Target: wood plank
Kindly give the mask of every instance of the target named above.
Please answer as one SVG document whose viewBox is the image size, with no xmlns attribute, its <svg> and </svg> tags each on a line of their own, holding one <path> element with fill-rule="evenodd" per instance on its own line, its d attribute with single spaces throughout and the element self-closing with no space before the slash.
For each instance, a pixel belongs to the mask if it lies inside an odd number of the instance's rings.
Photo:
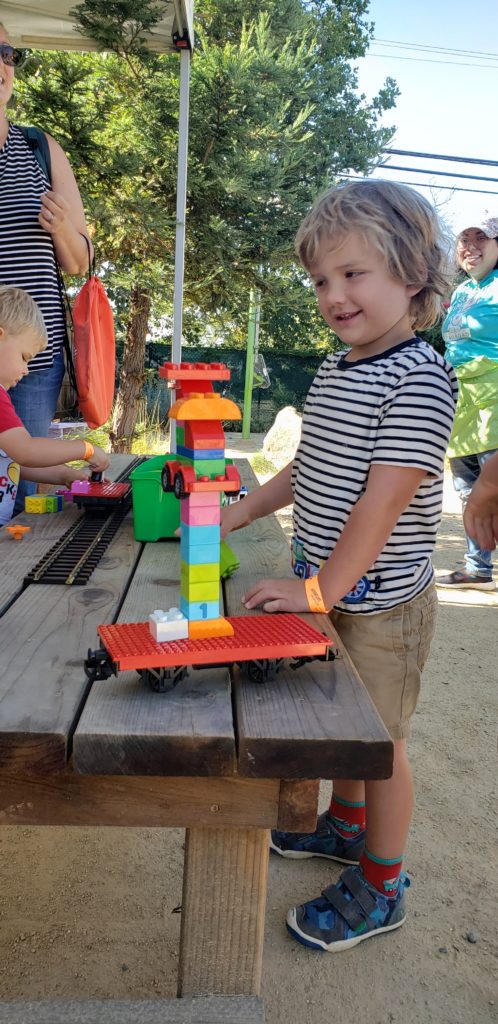
<svg viewBox="0 0 498 1024">
<path fill-rule="evenodd" d="M 280 786 L 277 828 L 284 831 L 307 832 L 315 831 L 318 812 L 319 786 L 319 779 L 299 781 L 281 780 Z"/>
<path fill-rule="evenodd" d="M 238 737 L 238 769 L 241 776 L 296 779 L 332 778 L 388 778 L 392 773 L 392 743 L 360 681 L 349 672 L 342 660 L 327 666 L 314 663 L 301 667 L 297 673 L 287 669 L 282 670 L 276 679 L 258 687 L 246 680 L 236 668 L 233 673 Z"/>
<path fill-rule="evenodd" d="M 76 826 L 91 825 L 129 827 L 189 827 L 193 824 L 205 827 L 272 828 L 281 820 L 282 806 L 279 780 L 254 780 L 235 778 L 218 779 L 169 777 L 165 778 L 110 776 L 78 776 L 69 769 L 59 775 L 45 776 L 31 776 L 0 772 L 0 825 L 55 825 Z M 285 820 L 296 824 L 298 830 L 307 831 L 309 812 L 303 805 L 301 818 L 297 808 Z M 291 783 L 290 787 L 299 788 L 308 783 Z"/>
<path fill-rule="evenodd" d="M 188 830 L 186 838 L 179 971 L 179 995 L 211 993 L 260 995 L 269 840 L 267 829 L 240 830 L 195 828 Z"/>
<path fill-rule="evenodd" d="M 29 772 L 61 772 L 66 765 L 74 725 L 89 687 L 82 667 L 88 648 L 96 645 L 98 624 L 113 619 L 141 548 L 133 537 L 132 521 L 130 515 L 116 535 L 86 586 L 30 585 L 0 619 L 0 643 L 4 668 L 0 681 L 0 767 Z"/>
<path fill-rule="evenodd" d="M 235 771 L 236 752 L 231 701 L 230 677 L 226 667 L 194 670 L 171 691 L 163 694 L 155 693 L 139 679 L 136 673 L 125 673 L 94 686 L 83 711 L 74 739 L 74 766 L 77 771 L 91 774 L 190 775 L 230 775 Z M 120 613 L 118 622 L 143 621 L 154 608 L 168 608 L 179 603 L 180 564 L 178 540 L 147 544 Z"/>
<path fill-rule="evenodd" d="M 254 996 L 235 996 L 229 997 L 207 996 L 167 1000 L 146 1000 L 138 1002 L 112 1000 L 15 1002 L 0 1002 L 0 1024 L 264 1024 L 264 1012 L 262 1000 Z"/>
<path fill-rule="evenodd" d="M 38 515 L 22 513 L 15 518 L 15 523 L 31 526 L 31 532 L 20 541 L 16 541 L 4 530 L 0 530 L 0 562 L 2 566 L 2 572 L 0 576 L 0 616 L 22 591 L 24 577 L 42 558 L 82 513 L 75 505 L 68 504 L 62 512 L 43 515 Z M 105 472 L 109 479 L 114 479 L 132 460 L 131 456 L 116 455 L 112 457 L 111 467 Z"/>
</svg>

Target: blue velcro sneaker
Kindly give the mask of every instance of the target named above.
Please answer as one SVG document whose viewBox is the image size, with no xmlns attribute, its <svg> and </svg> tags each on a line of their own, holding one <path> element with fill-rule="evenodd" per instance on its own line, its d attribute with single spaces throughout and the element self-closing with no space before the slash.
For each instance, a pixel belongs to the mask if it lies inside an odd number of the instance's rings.
<svg viewBox="0 0 498 1024">
<path fill-rule="evenodd" d="M 318 817 L 316 832 L 301 834 L 272 830 L 270 845 L 271 850 L 288 859 L 307 859 L 313 857 L 321 857 L 347 864 L 357 864 L 364 849 L 365 837 L 365 831 L 359 831 L 350 837 L 344 837 L 337 831 L 328 813 L 325 812 Z"/>
<path fill-rule="evenodd" d="M 368 883 L 359 867 L 348 867 L 342 874 L 337 884 L 329 886 L 318 898 L 290 910 L 287 916 L 287 928 L 291 935 L 305 946 L 322 951 L 338 952 L 349 948 L 375 935 L 396 929 L 404 923 L 406 917 L 404 891 L 410 884 L 408 877 L 402 872 L 395 897 L 388 898 Z"/>
</svg>

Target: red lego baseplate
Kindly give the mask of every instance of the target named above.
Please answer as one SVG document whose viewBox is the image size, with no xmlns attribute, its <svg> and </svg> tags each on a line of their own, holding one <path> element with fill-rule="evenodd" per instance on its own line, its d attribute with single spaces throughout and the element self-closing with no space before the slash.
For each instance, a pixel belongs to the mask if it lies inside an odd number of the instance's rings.
<svg viewBox="0 0 498 1024">
<path fill-rule="evenodd" d="M 74 495 L 75 500 L 86 499 L 92 500 L 94 499 L 114 501 L 124 498 L 126 494 L 130 491 L 130 483 L 94 482 L 90 484 L 89 490 L 84 493 Z"/>
<path fill-rule="evenodd" d="M 234 636 L 192 640 L 177 640 L 158 644 L 151 635 L 148 622 L 98 626 L 98 632 L 105 648 L 118 670 L 204 665 L 266 659 L 315 657 L 326 654 L 333 641 L 294 614 L 227 617 L 234 629 Z"/>
</svg>

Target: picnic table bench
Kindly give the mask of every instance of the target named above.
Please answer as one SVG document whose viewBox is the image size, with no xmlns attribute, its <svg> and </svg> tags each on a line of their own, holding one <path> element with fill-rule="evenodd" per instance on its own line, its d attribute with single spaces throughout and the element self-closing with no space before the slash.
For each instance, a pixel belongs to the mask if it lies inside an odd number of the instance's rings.
<svg viewBox="0 0 498 1024">
<path fill-rule="evenodd" d="M 179 543 L 175 540 L 143 544 L 134 540 L 132 514 L 127 517 L 85 586 L 23 585 L 24 576 L 82 512 L 71 506 L 58 514 L 19 517 L 33 528 L 20 542 L 1 531 L 0 638 L 4 666 L 0 684 L 0 824 L 77 826 L 186 827 L 186 835 L 177 999 L 140 1002 L 0 1003 L 0 1024 L 46 1024 L 64 1019 L 84 1024 L 168 1021 L 201 1024 L 235 1021 L 251 1024 L 264 1020 L 260 993 L 268 862 L 268 829 L 311 831 L 316 825 L 319 778 L 387 778 L 392 772 L 392 743 L 326 615 L 302 616 L 335 640 L 335 660 L 326 663 L 315 661 L 294 670 L 285 666 L 274 680 L 258 686 L 237 668 L 217 667 L 192 670 L 170 693 L 154 693 L 131 671 L 91 684 L 82 670 L 87 649 L 97 646 L 97 626 L 102 623 L 144 621 L 153 608 L 175 606 L 179 596 Z M 288 543 L 276 517 L 270 517 L 229 538 L 241 567 L 224 585 L 225 613 L 242 615 L 241 594 L 257 577 L 290 575 Z M 236 460 L 243 482 L 251 488 L 257 483 L 247 460 Z M 112 479 L 131 462 L 129 456 L 115 456 L 109 474 Z"/>
</svg>

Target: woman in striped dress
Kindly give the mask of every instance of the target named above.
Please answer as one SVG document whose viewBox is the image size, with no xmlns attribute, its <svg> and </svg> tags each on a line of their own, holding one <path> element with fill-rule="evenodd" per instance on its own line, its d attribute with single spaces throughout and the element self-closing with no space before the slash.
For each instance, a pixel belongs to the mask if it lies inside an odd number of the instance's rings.
<svg viewBox="0 0 498 1024">
<path fill-rule="evenodd" d="M 0 284 L 23 288 L 32 296 L 42 311 L 49 338 L 47 348 L 29 363 L 29 374 L 9 393 L 17 413 L 32 436 L 46 436 L 55 411 L 64 373 L 63 344 L 65 329 L 64 311 L 58 283 L 57 264 L 68 274 L 83 274 L 88 267 L 87 230 L 83 206 L 77 184 L 68 159 L 59 145 L 51 136 L 47 136 L 51 159 L 52 183 L 48 181 L 19 127 L 8 121 L 6 107 L 13 91 L 14 69 L 22 54 L 12 46 L 4 26 L 0 24 L 0 218 L 2 243 L 0 247 Z M 24 505 L 24 495 L 37 489 L 35 484 L 25 484 L 18 492 L 18 509 Z"/>
</svg>

